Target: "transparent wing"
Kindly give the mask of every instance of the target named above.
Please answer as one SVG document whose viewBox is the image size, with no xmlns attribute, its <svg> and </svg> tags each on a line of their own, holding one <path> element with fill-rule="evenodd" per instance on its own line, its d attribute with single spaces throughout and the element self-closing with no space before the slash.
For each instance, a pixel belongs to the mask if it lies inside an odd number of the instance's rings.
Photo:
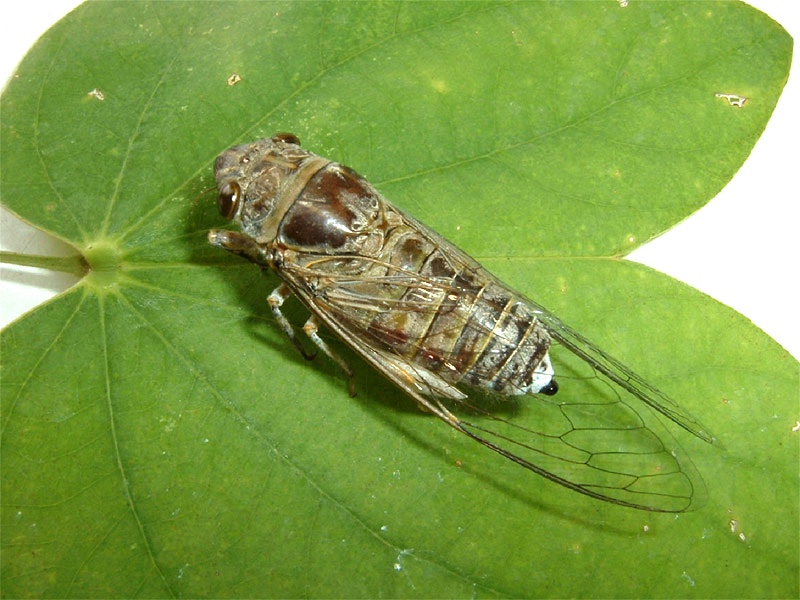
<svg viewBox="0 0 800 600">
<path fill-rule="evenodd" d="M 672 400 L 534 303 L 542 321 L 557 343 L 550 350 L 562 384 L 556 396 L 532 395 L 499 399 L 470 388 L 469 395 L 396 352 L 383 348 L 380 339 L 364 325 L 364 310 L 396 310 L 435 311 L 439 306 L 421 301 L 416 306 L 387 306 L 385 297 L 365 294 L 363 290 L 377 285 L 406 287 L 420 284 L 420 275 L 398 271 L 366 281 L 325 269 L 317 274 L 307 267 L 288 266 L 281 274 L 321 321 L 370 364 L 409 395 L 416 403 L 465 435 L 523 467 L 568 488 L 597 499 L 648 511 L 679 512 L 696 508 L 705 492 L 699 473 L 646 406 L 633 399 L 632 395 L 708 442 L 714 439 Z M 328 282 L 324 294 L 309 289 L 305 282 L 324 276 Z M 483 327 L 470 320 L 459 325 L 465 327 Z M 426 285 L 448 286 L 432 279 Z M 318 264 L 331 259 L 321 256 Z"/>
<path fill-rule="evenodd" d="M 554 340 L 609 379 L 677 424 L 701 439 L 712 444 L 718 444 L 716 437 L 695 418 L 668 396 L 616 359 L 600 349 L 580 334 L 568 326 L 542 306 L 528 299 L 531 305 L 536 307 L 539 320 L 547 329 Z"/>
<path fill-rule="evenodd" d="M 551 480 L 581 493 L 618 504 L 657 512 L 680 512 L 694 509 L 704 503 L 705 488 L 698 471 L 650 409 L 564 347 L 557 345 L 551 348 L 551 357 L 559 374 L 560 388 L 556 396 L 532 395 L 512 399 L 513 405 L 504 408 L 502 404 L 487 402 L 475 396 L 462 400 L 441 400 L 459 419 L 459 430 L 511 460 Z"/>
</svg>

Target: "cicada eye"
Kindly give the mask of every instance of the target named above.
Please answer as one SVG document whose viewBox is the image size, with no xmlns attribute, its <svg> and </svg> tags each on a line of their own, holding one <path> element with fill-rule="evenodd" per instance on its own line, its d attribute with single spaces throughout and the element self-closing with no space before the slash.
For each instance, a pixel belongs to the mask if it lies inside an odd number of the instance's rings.
<svg viewBox="0 0 800 600">
<path fill-rule="evenodd" d="M 300 141 L 298 137 L 291 133 L 278 133 L 271 139 L 275 142 L 281 142 L 291 144 L 300 145 Z"/>
<path fill-rule="evenodd" d="M 218 208 L 221 215 L 228 219 L 232 219 L 238 210 L 241 198 L 241 188 L 236 182 L 232 182 L 225 185 L 219 192 L 217 200 Z"/>
</svg>

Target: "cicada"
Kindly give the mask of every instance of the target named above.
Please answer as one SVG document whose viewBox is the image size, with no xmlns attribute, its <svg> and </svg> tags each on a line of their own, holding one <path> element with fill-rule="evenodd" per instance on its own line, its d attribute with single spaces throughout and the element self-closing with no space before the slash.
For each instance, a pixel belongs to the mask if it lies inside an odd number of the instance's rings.
<svg viewBox="0 0 800 600">
<path fill-rule="evenodd" d="M 706 442 L 715 441 L 700 423 L 663 393 L 539 305 L 504 284 L 463 251 L 386 200 L 366 179 L 347 167 L 302 148 L 296 135 L 285 133 L 227 149 L 215 161 L 219 211 L 242 231 L 210 230 L 209 242 L 275 272 L 283 281 L 266 299 L 279 326 L 303 354 L 309 355 L 280 308 L 290 295 L 298 298 L 311 313 L 302 329 L 318 349 L 337 363 L 347 375 L 354 394 L 353 373 L 347 362 L 318 334 L 322 325 L 425 409 L 461 433 L 527 469 L 587 496 L 632 508 L 677 513 L 695 507 L 703 485 L 690 460 L 671 447 L 646 416 L 649 407 Z M 594 385 L 582 387 L 580 393 L 559 393 L 551 354 L 558 350 L 567 365 L 588 364 Z M 527 418 L 520 420 L 477 397 L 525 399 Z M 580 378 L 574 375 L 562 381 L 562 389 L 577 383 Z"/>
</svg>

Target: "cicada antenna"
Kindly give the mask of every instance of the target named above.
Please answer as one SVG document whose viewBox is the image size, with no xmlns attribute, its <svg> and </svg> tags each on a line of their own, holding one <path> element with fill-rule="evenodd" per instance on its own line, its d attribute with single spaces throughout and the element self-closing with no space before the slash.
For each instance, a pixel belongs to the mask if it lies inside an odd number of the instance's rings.
<svg viewBox="0 0 800 600">
<path fill-rule="evenodd" d="M 192 201 L 193 205 L 197 204 L 202 197 L 210 192 L 218 190 L 216 185 L 212 185 L 201 190 L 195 195 Z"/>
</svg>

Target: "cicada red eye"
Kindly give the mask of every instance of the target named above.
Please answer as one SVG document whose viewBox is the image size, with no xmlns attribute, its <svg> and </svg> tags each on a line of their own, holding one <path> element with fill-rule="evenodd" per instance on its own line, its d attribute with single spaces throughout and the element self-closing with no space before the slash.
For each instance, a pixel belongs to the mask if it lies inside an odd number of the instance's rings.
<svg viewBox="0 0 800 600">
<path fill-rule="evenodd" d="M 220 191 L 217 200 L 218 208 L 221 215 L 228 219 L 232 219 L 238 210 L 241 198 L 241 187 L 235 182 L 229 182 Z"/>
<path fill-rule="evenodd" d="M 291 133 L 279 133 L 272 137 L 272 142 L 280 142 L 299 145 L 300 141 L 298 137 Z"/>
</svg>

